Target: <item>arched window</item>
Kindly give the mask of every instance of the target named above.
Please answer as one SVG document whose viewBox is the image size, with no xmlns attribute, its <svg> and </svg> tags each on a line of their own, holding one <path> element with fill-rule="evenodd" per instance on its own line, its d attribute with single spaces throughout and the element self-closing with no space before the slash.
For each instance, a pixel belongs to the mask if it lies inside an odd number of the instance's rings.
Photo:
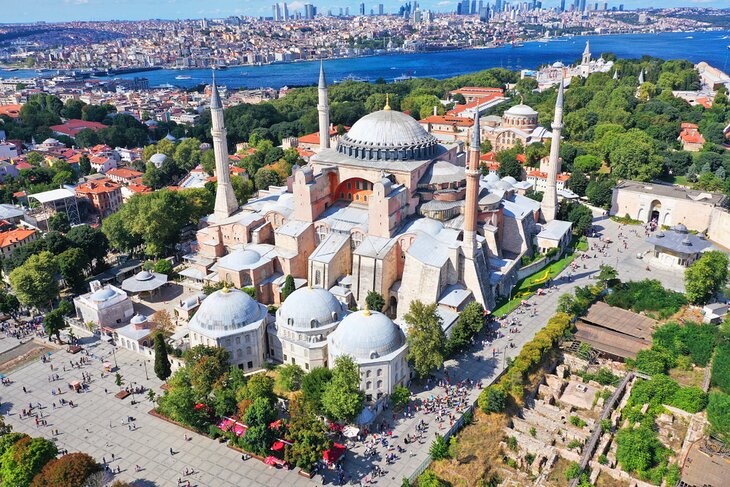
<svg viewBox="0 0 730 487">
<path fill-rule="evenodd" d="M 369 381 L 367 381 L 366 384 L 366 390 L 370 390 L 372 387 L 372 383 Z"/>
<path fill-rule="evenodd" d="M 316 270 L 315 273 L 315 280 L 314 284 L 317 285 L 319 285 L 321 280 L 321 274 L 320 270 Z"/>
<path fill-rule="evenodd" d="M 378 380 L 377 383 L 377 389 L 382 389 L 382 387 L 383 383 L 382 380 Z"/>
</svg>

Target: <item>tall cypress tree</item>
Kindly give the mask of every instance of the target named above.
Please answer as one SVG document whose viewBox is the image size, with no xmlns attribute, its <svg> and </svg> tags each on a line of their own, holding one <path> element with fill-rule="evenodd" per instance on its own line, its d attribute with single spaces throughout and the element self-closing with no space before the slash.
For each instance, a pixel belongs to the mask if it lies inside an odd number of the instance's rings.
<svg viewBox="0 0 730 487">
<path fill-rule="evenodd" d="M 155 358 L 154 369 L 155 375 L 160 379 L 164 381 L 171 375 L 171 365 L 168 356 L 167 348 L 165 343 L 163 333 L 156 333 L 154 340 Z"/>
</svg>

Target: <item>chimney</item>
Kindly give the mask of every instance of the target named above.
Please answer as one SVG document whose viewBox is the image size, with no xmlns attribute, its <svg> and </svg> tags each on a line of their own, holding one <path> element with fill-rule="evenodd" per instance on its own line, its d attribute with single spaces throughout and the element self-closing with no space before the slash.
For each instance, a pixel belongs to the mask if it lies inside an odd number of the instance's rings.
<svg viewBox="0 0 730 487">
<path fill-rule="evenodd" d="M 433 108 L 433 114 L 434 116 L 438 115 L 438 108 L 439 107 L 435 106 Z"/>
</svg>

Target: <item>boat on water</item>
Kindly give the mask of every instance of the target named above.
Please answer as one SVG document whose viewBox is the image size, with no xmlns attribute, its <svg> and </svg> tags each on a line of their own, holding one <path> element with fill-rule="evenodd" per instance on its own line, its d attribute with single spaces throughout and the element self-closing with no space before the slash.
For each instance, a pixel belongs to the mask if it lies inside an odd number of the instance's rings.
<svg viewBox="0 0 730 487">
<path fill-rule="evenodd" d="M 5 71 L 10 72 L 18 71 L 18 68 L 6 68 Z"/>
<path fill-rule="evenodd" d="M 349 81 L 364 82 L 368 82 L 367 78 L 360 77 L 353 74 L 350 74 L 340 79 L 335 81 L 335 83 L 340 83 Z"/>
<path fill-rule="evenodd" d="M 413 76 L 409 73 L 410 74 L 402 74 L 402 75 L 395 78 L 394 77 L 394 82 L 408 81 L 409 80 L 416 78 Z"/>
<path fill-rule="evenodd" d="M 192 79 L 192 77 L 187 75 L 179 75 L 174 78 L 177 80 L 187 80 Z"/>
</svg>

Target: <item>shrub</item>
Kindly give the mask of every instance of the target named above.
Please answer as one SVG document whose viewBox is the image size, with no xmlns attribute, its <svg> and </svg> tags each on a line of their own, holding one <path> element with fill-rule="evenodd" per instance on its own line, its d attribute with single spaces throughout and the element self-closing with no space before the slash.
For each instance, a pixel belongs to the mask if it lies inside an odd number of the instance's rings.
<svg viewBox="0 0 730 487">
<path fill-rule="evenodd" d="M 534 427 L 530 427 L 529 432 L 529 433 L 532 437 L 536 437 L 536 428 Z"/>
<path fill-rule="evenodd" d="M 507 393 L 503 388 L 497 385 L 491 385 L 484 389 L 480 394 L 478 400 L 478 404 L 484 413 L 496 413 L 504 411 L 507 403 Z"/>
<path fill-rule="evenodd" d="M 576 439 L 572 440 L 565 446 L 569 449 L 580 448 L 583 446 L 582 442 Z"/>
<path fill-rule="evenodd" d="M 601 454 L 598 458 L 598 460 L 599 464 L 603 465 L 607 465 L 609 462 L 607 457 L 605 454 Z"/>
<path fill-rule="evenodd" d="M 707 408 L 707 415 L 711 428 L 712 433 L 721 439 L 726 442 L 730 442 L 730 395 L 719 392 L 714 392 L 709 395 L 709 402 Z"/>
<path fill-rule="evenodd" d="M 669 403 L 670 405 L 684 410 L 691 413 L 696 413 L 703 410 L 707 406 L 708 400 L 707 394 L 701 389 L 697 387 L 684 387 L 676 391 Z"/>
<path fill-rule="evenodd" d="M 626 428 L 619 431 L 616 436 L 616 441 L 617 445 L 616 456 L 618 462 L 624 470 L 628 472 L 640 471 L 647 471 L 663 462 L 669 453 L 659 440 L 656 433 L 652 430 L 651 426 L 642 423 L 641 427 L 634 429 L 630 428 Z"/>
<path fill-rule="evenodd" d="M 510 450 L 516 451 L 517 449 L 518 444 L 517 440 L 515 436 L 511 436 L 506 439 L 506 441 L 507 445 Z"/>
<path fill-rule="evenodd" d="M 712 383 L 720 389 L 723 393 L 730 394 L 730 343 L 723 342 L 717 347 L 712 364 Z"/>
<path fill-rule="evenodd" d="M 433 460 L 438 460 L 443 459 L 448 457 L 449 453 L 449 449 L 447 444 L 443 436 L 437 434 L 431 445 L 429 449 L 429 454 Z"/>
<path fill-rule="evenodd" d="M 570 425 L 571 424 L 579 428 L 582 428 L 586 426 L 586 422 L 579 417 L 574 415 L 569 418 Z"/>
<path fill-rule="evenodd" d="M 577 478 L 580 474 L 580 467 L 578 463 L 576 462 L 571 462 L 571 463 L 566 469 L 564 473 L 567 480 L 571 480 Z"/>
<path fill-rule="evenodd" d="M 665 374 L 674 364 L 673 356 L 667 352 L 660 350 L 649 349 L 638 351 L 635 361 L 627 361 L 627 363 L 635 367 L 640 372 L 642 372 L 652 376 L 659 374 Z"/>
</svg>

